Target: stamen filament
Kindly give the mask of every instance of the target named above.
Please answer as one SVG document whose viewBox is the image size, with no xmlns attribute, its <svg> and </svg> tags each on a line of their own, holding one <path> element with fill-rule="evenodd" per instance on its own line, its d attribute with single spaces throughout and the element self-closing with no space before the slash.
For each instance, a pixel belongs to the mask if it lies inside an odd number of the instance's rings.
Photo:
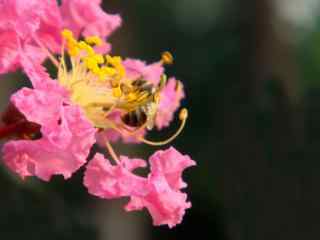
<svg viewBox="0 0 320 240">
<path fill-rule="evenodd" d="M 179 119 L 181 120 L 181 124 L 177 131 L 169 138 L 165 140 L 161 141 L 151 141 L 146 139 L 142 137 L 138 137 L 137 139 L 146 144 L 153 146 L 160 146 L 165 145 L 169 143 L 175 139 L 182 131 L 183 130 L 186 123 L 187 117 L 188 114 L 187 109 L 182 109 L 179 114 Z"/>
<path fill-rule="evenodd" d="M 113 159 L 117 164 L 121 164 L 120 163 L 119 159 L 111 145 L 109 141 L 107 139 L 106 144 L 106 146 L 109 153 Z"/>
<path fill-rule="evenodd" d="M 33 38 L 35 41 L 39 46 L 47 55 L 53 64 L 54 64 L 58 69 L 60 64 L 59 62 L 54 56 L 42 43 L 36 36 L 33 36 Z"/>
</svg>

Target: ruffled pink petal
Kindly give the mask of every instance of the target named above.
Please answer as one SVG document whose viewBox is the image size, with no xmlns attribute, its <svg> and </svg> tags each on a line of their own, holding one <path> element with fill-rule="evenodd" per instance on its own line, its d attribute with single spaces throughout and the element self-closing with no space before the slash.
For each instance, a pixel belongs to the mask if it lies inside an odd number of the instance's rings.
<svg viewBox="0 0 320 240">
<path fill-rule="evenodd" d="M 164 73 L 164 69 L 161 63 L 159 62 L 158 62 L 148 65 L 144 62 L 140 60 L 132 59 L 126 59 L 123 63 L 124 66 L 126 70 L 127 77 L 131 79 L 137 79 L 142 77 L 144 79 L 156 85 L 160 82 L 161 75 Z"/>
<path fill-rule="evenodd" d="M 163 175 L 151 173 L 151 174 L 148 178 L 148 183 L 146 187 L 148 190 L 148 194 L 141 196 L 133 196 L 130 201 L 125 208 L 127 211 L 142 210 L 144 207 L 147 208 L 153 220 L 153 224 L 156 226 L 163 225 L 167 225 L 171 228 L 180 223 L 182 220 L 185 213 L 185 210 L 191 207 L 191 203 L 187 201 L 187 194 L 175 190 L 171 188 Z"/>
<path fill-rule="evenodd" d="M 187 186 L 187 184 L 182 179 L 182 172 L 187 168 L 196 164 L 189 156 L 180 154 L 173 146 L 168 149 L 163 151 L 157 151 L 151 156 L 149 160 L 151 167 L 151 173 L 148 178 L 148 187 L 150 191 L 146 197 L 132 197 L 131 200 L 126 207 L 126 210 L 130 211 L 135 210 L 139 210 L 146 206 L 153 218 L 154 225 L 160 225 L 167 224 L 170 228 L 173 227 L 181 222 L 186 210 L 191 207 L 191 203 L 187 201 L 187 195 L 178 190 Z"/>
<path fill-rule="evenodd" d="M 197 164 L 187 155 L 183 155 L 174 148 L 170 146 L 170 148 L 164 151 L 160 150 L 154 153 L 150 158 L 151 172 L 156 173 L 163 175 L 166 179 L 171 188 L 176 190 L 187 187 L 187 185 L 182 179 L 182 174 L 185 169 L 192 166 L 194 166 Z"/>
<path fill-rule="evenodd" d="M 26 118 L 28 121 L 37 123 L 41 125 L 49 125 L 58 121 L 60 117 L 61 106 L 68 101 L 68 94 L 65 89 L 58 85 L 57 81 L 52 80 L 44 69 L 41 65 L 33 62 L 29 56 L 21 54 L 21 62 L 25 72 L 31 81 L 35 89 L 23 88 L 11 96 L 11 101 L 19 110 Z"/>
<path fill-rule="evenodd" d="M 110 199 L 123 197 L 132 195 L 140 191 L 144 192 L 146 181 L 144 178 L 134 175 L 129 171 L 139 167 L 143 167 L 146 165 L 144 161 L 136 159 L 133 163 L 128 163 L 128 159 L 122 156 L 120 165 L 112 165 L 109 160 L 104 158 L 102 154 L 96 154 L 94 158 L 90 161 L 87 167 L 84 178 L 84 184 L 88 189 L 89 193 L 102 198 Z"/>
<path fill-rule="evenodd" d="M 87 169 L 85 173 L 84 184 L 88 189 L 89 193 L 99 197 L 108 199 L 113 198 L 126 197 L 130 197 L 130 201 L 125 208 L 127 211 L 140 210 L 146 207 L 153 219 L 154 225 L 162 225 L 167 224 L 170 228 L 181 222 L 187 208 L 191 208 L 191 203 L 187 201 L 187 195 L 179 190 L 185 185 L 181 179 L 182 171 L 189 166 L 196 165 L 188 156 L 182 155 L 171 147 L 170 149 L 154 154 L 150 160 L 152 166 L 151 171 L 147 178 L 140 177 L 131 172 L 138 167 L 146 166 L 143 160 L 121 157 L 119 165 L 113 165 L 101 155 L 97 154 L 93 160 L 87 165 Z M 177 164 L 172 163 L 174 157 L 177 159 Z M 167 169 L 171 166 L 173 170 Z"/>
<path fill-rule="evenodd" d="M 60 12 L 56 1 L 48 0 L 31 0 L 27 1 L 21 0 L 5 0 L 0 2 L 0 10 L 1 14 L 0 19 L 0 40 L 2 40 L 0 46 L 0 73 L 4 73 L 15 70 L 16 68 L 20 67 L 20 51 L 26 51 L 32 54 L 32 60 L 42 62 L 46 56 L 46 55 L 35 41 L 35 39 L 40 42 L 52 51 L 56 51 L 60 48 L 61 40 L 60 34 L 62 27 Z"/>
<path fill-rule="evenodd" d="M 137 132 L 136 132 L 134 136 L 127 134 L 121 134 L 115 130 L 111 129 L 108 129 L 98 133 L 97 137 L 97 141 L 99 145 L 104 146 L 107 140 L 111 142 L 116 142 L 120 140 L 120 139 L 124 142 L 122 143 L 133 144 L 139 144 L 142 142 L 137 138 L 142 137 L 144 137 L 145 136 L 147 131 L 144 129 L 140 130 Z"/>
<path fill-rule="evenodd" d="M 13 171 L 17 173 L 23 178 L 27 176 L 36 176 L 48 182 L 52 175 L 60 174 L 67 178 L 75 171 L 85 163 L 90 150 L 95 141 L 95 136 L 96 130 L 86 118 L 84 114 L 78 106 L 71 105 L 68 96 L 68 92 L 62 87 L 58 85 L 57 81 L 52 80 L 42 66 L 30 60 L 30 56 L 21 53 L 21 61 L 25 72 L 31 81 L 35 89 L 23 88 L 16 93 L 12 95 L 11 100 L 14 105 L 24 116 L 29 121 L 41 125 L 41 138 L 36 140 L 30 140 L 12 141 L 6 144 L 3 149 L 5 164 Z"/>
<path fill-rule="evenodd" d="M 36 31 L 36 36 L 41 43 L 46 47 L 52 51 L 58 53 L 61 51 L 61 46 L 62 42 L 61 33 L 63 27 L 63 23 L 61 15 L 59 6 L 56 3 L 56 1 L 48 0 L 47 1 L 43 1 L 44 7 L 43 5 L 44 10 L 42 16 L 41 14 L 41 19 L 39 28 L 37 32 Z"/>
<path fill-rule="evenodd" d="M 32 84 L 35 89 L 42 90 L 48 92 L 50 92 L 50 94 L 59 96 L 65 100 L 66 102 L 67 100 L 69 95 L 66 89 L 59 85 L 57 81 L 52 80 L 44 67 L 38 62 L 32 60 L 34 59 L 31 53 L 29 52 L 21 52 L 19 53 L 20 57 L 20 61 L 23 68 L 23 70 L 29 78 Z"/>
<path fill-rule="evenodd" d="M 121 25 L 121 19 L 119 15 L 115 14 L 106 14 L 100 6 L 101 0 L 94 0 L 89 1 L 85 0 L 63 0 L 61 7 L 61 12 L 64 22 L 64 27 L 72 30 L 77 36 L 81 33 L 85 36 L 95 35 L 99 36 L 103 38 L 107 37 Z"/>
<path fill-rule="evenodd" d="M 19 59 L 17 50 L 18 46 L 18 45 L 15 32 L 9 31 L 2 31 L 0 34 L 0 74 L 8 72 L 13 71 L 19 66 Z"/>
<path fill-rule="evenodd" d="M 3 159 L 6 166 L 10 169 L 18 174 L 23 178 L 30 176 L 36 176 L 45 181 L 49 181 L 52 175 L 60 174 L 64 176 L 65 179 L 71 177 L 72 173 L 78 169 L 85 163 L 90 150 L 95 141 L 95 130 L 87 120 L 85 119 L 83 114 L 77 106 L 62 106 L 60 114 L 61 118 L 60 121 L 55 124 L 50 124 L 50 126 L 43 126 L 41 130 L 42 136 L 39 140 L 29 140 L 11 141 L 4 145 L 3 150 Z"/>
<path fill-rule="evenodd" d="M 0 22 L 0 30 L 10 30 L 15 31 L 18 36 L 24 39 L 29 37 L 39 28 L 40 24 L 41 6 L 43 6 L 39 0 L 32 0 L 28 1 L 20 0 L 5 0 L 0 2 L 0 9 L 1 13 Z"/>
<path fill-rule="evenodd" d="M 121 137 L 119 133 L 111 129 L 110 129 L 102 131 L 96 133 L 98 134 L 96 136 L 97 142 L 100 146 L 105 147 L 105 145 L 107 141 L 112 142 L 117 142 L 120 138 Z"/>
<path fill-rule="evenodd" d="M 40 124 L 40 125 L 49 124 L 52 122 L 57 122 L 60 117 L 59 115 L 60 111 L 60 107 L 63 102 L 63 98 L 55 94 L 51 94 L 46 91 L 26 88 L 23 88 L 11 96 L 11 101 L 19 110 L 26 118 L 28 121 Z"/>
<path fill-rule="evenodd" d="M 101 45 L 97 46 L 94 47 L 95 52 L 102 54 L 106 54 L 110 52 L 112 48 L 111 44 L 107 42 L 103 41 Z"/>
<path fill-rule="evenodd" d="M 169 126 L 170 122 L 173 120 L 174 114 L 179 107 L 180 106 L 180 102 L 184 97 L 185 95 L 182 86 L 177 88 L 178 81 L 174 78 L 170 78 L 167 84 L 161 92 L 160 99 L 160 101 L 157 113 L 155 120 L 155 124 L 156 126 L 159 130 L 165 127 Z"/>
</svg>

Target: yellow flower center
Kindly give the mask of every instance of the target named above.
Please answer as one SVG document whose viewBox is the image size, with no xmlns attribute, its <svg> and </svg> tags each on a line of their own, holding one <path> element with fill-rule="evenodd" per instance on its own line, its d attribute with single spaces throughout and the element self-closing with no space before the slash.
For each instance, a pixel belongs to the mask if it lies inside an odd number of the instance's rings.
<svg viewBox="0 0 320 240">
<path fill-rule="evenodd" d="M 152 129 L 158 109 L 158 105 L 160 101 L 160 94 L 166 83 L 166 76 L 162 75 L 160 83 L 156 86 L 144 79 L 129 79 L 126 75 L 125 67 L 123 66 L 121 57 L 117 56 L 103 55 L 96 52 L 94 46 L 100 46 L 103 42 L 98 36 L 91 36 L 79 41 L 75 39 L 71 31 L 65 29 L 62 33 L 64 41 L 61 53 L 60 61 L 58 61 L 48 52 L 50 58 L 58 68 L 58 74 L 57 78 L 60 84 L 66 88 L 70 93 L 71 101 L 81 107 L 84 111 L 87 117 L 96 128 L 105 129 L 113 129 L 124 135 L 132 135 L 142 142 L 157 146 L 166 144 L 170 142 L 180 134 L 185 125 L 188 114 L 187 110 L 183 109 L 180 113 L 179 117 L 181 124 L 177 131 L 169 138 L 163 141 L 156 142 L 148 140 L 137 134 L 142 128 Z M 108 119 L 108 115 L 115 110 L 121 111 L 122 117 L 122 122 L 115 122 Z M 168 52 L 163 52 L 160 62 L 164 64 L 173 64 L 173 56 Z M 65 46 L 69 57 L 68 59 L 65 55 Z"/>
<path fill-rule="evenodd" d="M 95 127 L 106 129 L 110 127 L 110 121 L 107 120 L 107 116 L 112 110 L 116 109 L 120 110 L 123 114 L 134 111 L 140 107 L 148 111 L 147 115 L 149 128 L 153 127 L 152 121 L 148 121 L 154 118 L 156 113 L 156 109 L 159 102 L 159 92 L 163 87 L 164 83 L 156 87 L 146 81 L 138 83 L 131 79 L 127 79 L 125 70 L 120 56 L 101 55 L 94 50 L 94 46 L 102 44 L 102 40 L 97 36 L 88 37 L 83 41 L 77 41 L 73 36 L 72 32 L 65 29 L 62 33 L 70 60 L 69 67 L 67 65 L 63 49 L 61 58 L 59 64 L 58 79 L 59 83 L 69 90 L 71 94 L 71 100 L 82 108 L 85 112 L 89 120 L 91 120 Z"/>
</svg>

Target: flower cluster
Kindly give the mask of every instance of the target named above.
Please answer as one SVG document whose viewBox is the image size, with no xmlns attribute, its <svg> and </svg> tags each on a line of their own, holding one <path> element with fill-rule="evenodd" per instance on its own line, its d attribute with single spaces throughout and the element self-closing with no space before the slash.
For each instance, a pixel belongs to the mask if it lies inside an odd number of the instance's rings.
<svg viewBox="0 0 320 240">
<path fill-rule="evenodd" d="M 119 15 L 108 14 L 101 9 L 99 0 L 62 0 L 60 6 L 55 0 L 2 0 L 0 4 L 0 40 L 0 73 L 7 73 L 21 68 L 31 81 L 32 88 L 24 87 L 12 95 L 7 109 L 2 115 L 2 128 L 0 128 L 0 138 L 9 140 L 3 147 L 3 163 L 11 170 L 23 178 L 34 176 L 48 182 L 53 175 L 62 175 L 66 179 L 70 178 L 74 172 L 86 164 L 84 183 L 90 193 L 101 198 L 109 199 L 114 198 L 129 197 L 130 201 L 125 207 L 126 212 L 146 208 L 152 217 L 154 225 L 166 225 L 172 227 L 181 222 L 186 209 L 192 205 L 181 190 L 187 186 L 182 179 L 182 171 L 196 163 L 188 156 L 180 153 L 172 147 L 165 150 L 156 151 L 147 161 L 117 155 L 111 144 L 121 139 L 124 143 L 143 143 L 155 146 L 161 146 L 169 143 L 179 135 L 185 125 L 188 113 L 186 109 L 182 109 L 179 114 L 181 124 L 175 134 L 163 141 L 156 142 L 146 139 L 146 133 L 154 128 L 159 130 L 170 125 L 184 95 L 183 84 L 174 78 L 166 78 L 164 66 L 173 62 L 173 56 L 168 52 L 164 52 L 159 61 L 151 64 L 135 59 L 124 59 L 110 55 L 111 47 L 108 38 L 122 23 Z M 92 159 L 87 159 L 94 144 L 98 144 L 104 148 L 113 162 L 100 153 L 96 153 Z M 56 79 L 51 78 L 42 64 L 45 59 L 49 59 L 56 68 Z M 145 167 L 150 164 L 150 172 L 146 178 L 132 172 L 137 168 Z"/>
</svg>

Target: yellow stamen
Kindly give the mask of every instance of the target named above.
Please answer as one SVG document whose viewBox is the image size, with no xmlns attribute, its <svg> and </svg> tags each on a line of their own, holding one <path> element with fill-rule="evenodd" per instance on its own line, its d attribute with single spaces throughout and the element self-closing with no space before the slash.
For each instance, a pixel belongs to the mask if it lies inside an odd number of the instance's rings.
<svg viewBox="0 0 320 240">
<path fill-rule="evenodd" d="M 142 87 L 133 85 L 131 80 L 126 78 L 126 72 L 120 56 L 101 55 L 95 51 L 94 46 L 102 44 L 102 40 L 96 36 L 87 37 L 84 41 L 77 41 L 70 30 L 64 30 L 62 34 L 64 41 L 63 43 L 70 57 L 71 69 L 67 69 L 64 57 L 64 49 L 60 60 L 58 77 L 59 82 L 69 90 L 71 94 L 71 100 L 84 109 L 86 115 L 96 128 L 103 129 L 113 129 L 125 136 L 132 136 L 144 143 L 155 146 L 160 146 L 168 143 L 175 139 L 181 132 L 185 125 L 188 114 L 187 109 L 182 109 L 179 114 L 179 118 L 181 122 L 179 127 L 171 137 L 163 141 L 156 142 L 145 139 L 138 133 L 144 129 L 150 129 L 153 127 L 154 117 L 157 112 L 157 106 L 160 100 L 160 95 L 167 82 L 167 77 L 163 73 L 160 83 L 150 91 L 146 90 Z M 148 107 L 148 121 L 136 128 L 130 128 L 123 123 L 118 124 L 106 117 L 114 110 L 120 111 L 122 114 L 133 111 L 142 106 Z M 164 52 L 161 57 L 161 64 L 173 64 L 173 57 L 170 52 Z M 118 162 L 118 157 L 114 152 L 109 142 L 107 142 L 106 146 L 112 157 Z M 176 90 L 180 91 L 183 85 L 177 84 Z"/>
<path fill-rule="evenodd" d="M 97 36 L 88 36 L 90 37 L 86 37 L 85 40 L 85 41 L 89 44 L 100 46 L 102 45 L 102 41 L 101 38 L 100 38 Z"/>
<path fill-rule="evenodd" d="M 180 111 L 179 116 L 179 120 L 181 121 L 185 121 L 188 117 L 188 110 L 185 108 L 184 108 Z"/>
<path fill-rule="evenodd" d="M 109 153 L 113 159 L 116 163 L 120 163 L 119 159 L 117 155 L 111 145 L 109 141 L 106 141 L 106 146 Z"/>
<path fill-rule="evenodd" d="M 96 60 L 98 64 L 103 64 L 104 62 L 104 57 L 100 54 L 96 54 L 93 56 L 95 60 Z"/>
<path fill-rule="evenodd" d="M 102 66 L 101 68 L 101 72 L 106 75 L 108 76 L 112 76 L 116 74 L 116 70 L 114 68 L 105 66 Z"/>
<path fill-rule="evenodd" d="M 188 112 L 185 108 L 181 110 L 179 114 L 179 118 L 181 122 L 181 124 L 177 131 L 169 138 L 165 140 L 161 141 L 151 141 L 146 139 L 142 137 L 138 137 L 138 141 L 139 140 L 144 143 L 153 146 L 160 146 L 165 145 L 169 143 L 175 139 L 182 131 L 186 123 L 187 118 L 188 116 Z"/>
<path fill-rule="evenodd" d="M 119 98 L 122 96 L 122 92 L 120 88 L 121 87 L 115 87 L 117 88 L 113 88 L 112 91 L 114 97 Z"/>
<path fill-rule="evenodd" d="M 62 36 L 66 39 L 68 40 L 69 39 L 73 38 L 73 34 L 70 30 L 66 29 L 65 28 L 62 32 Z"/>
<path fill-rule="evenodd" d="M 162 53 L 161 58 L 161 62 L 164 64 L 169 65 L 173 64 L 173 59 L 174 61 L 172 54 L 168 51 L 166 51 Z"/>
</svg>

